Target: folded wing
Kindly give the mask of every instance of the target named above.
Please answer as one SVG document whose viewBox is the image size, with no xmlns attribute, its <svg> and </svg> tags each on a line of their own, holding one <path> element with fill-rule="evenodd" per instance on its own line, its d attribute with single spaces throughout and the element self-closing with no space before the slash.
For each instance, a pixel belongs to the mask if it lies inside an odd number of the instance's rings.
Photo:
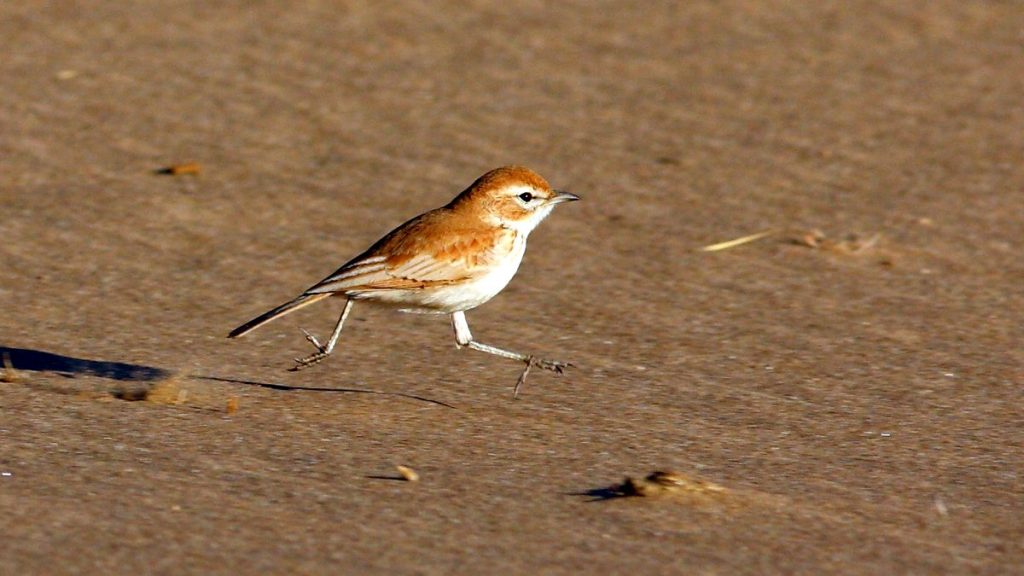
<svg viewBox="0 0 1024 576">
<path fill-rule="evenodd" d="M 490 230 L 483 231 L 478 228 L 454 229 L 450 227 L 438 230 L 431 212 L 401 226 L 372 247 L 306 291 L 306 294 L 337 293 L 357 293 L 371 291 L 420 289 L 463 282 L 482 276 L 492 269 L 492 264 L 502 246 L 501 238 Z"/>
</svg>

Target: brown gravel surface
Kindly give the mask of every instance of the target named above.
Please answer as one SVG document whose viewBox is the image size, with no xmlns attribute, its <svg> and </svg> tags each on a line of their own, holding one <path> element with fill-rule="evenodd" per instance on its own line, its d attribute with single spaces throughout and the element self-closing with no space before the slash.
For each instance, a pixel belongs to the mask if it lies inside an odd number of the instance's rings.
<svg viewBox="0 0 1024 576">
<path fill-rule="evenodd" d="M 1024 161 L 1024 5 L 1017 1 L 422 3 L 12 2 L 0 4 L 0 350 L 9 364 L 0 383 L 0 574 L 163 574 L 513 574 L 1018 573 L 1024 562 Z M 229 329 L 306 288 L 406 218 L 442 204 L 488 168 L 524 163 L 585 200 L 561 207 L 536 231 L 519 275 L 501 295 L 468 316 L 480 340 L 575 362 L 564 376 L 535 371 L 517 401 L 510 399 L 518 365 L 455 347 L 447 320 L 357 307 L 334 357 L 307 372 L 285 372 L 292 359 L 310 351 L 297 328 L 329 332 L 339 303 L 315 305 L 238 341 L 223 338 Z M 723 489 L 684 498 L 617 497 L 613 485 L 666 468 Z M 764 230 L 778 231 L 759 241 L 713 253 L 698 248 Z M 416 471 L 419 482 L 400 482 L 399 464 Z M 155 171 L 194 162 L 178 176 Z"/>
</svg>

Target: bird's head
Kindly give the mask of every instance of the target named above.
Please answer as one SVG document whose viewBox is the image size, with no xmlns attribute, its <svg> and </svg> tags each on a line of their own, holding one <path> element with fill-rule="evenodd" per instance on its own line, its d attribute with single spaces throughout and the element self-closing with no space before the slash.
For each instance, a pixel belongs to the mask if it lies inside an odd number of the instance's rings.
<svg viewBox="0 0 1024 576">
<path fill-rule="evenodd" d="M 533 230 L 552 210 L 559 203 L 579 200 L 578 196 L 567 192 L 554 190 L 543 177 L 530 169 L 520 166 L 505 166 L 490 171 L 479 178 L 453 201 L 451 206 L 457 210 L 471 212 L 487 222 L 526 234 Z"/>
</svg>

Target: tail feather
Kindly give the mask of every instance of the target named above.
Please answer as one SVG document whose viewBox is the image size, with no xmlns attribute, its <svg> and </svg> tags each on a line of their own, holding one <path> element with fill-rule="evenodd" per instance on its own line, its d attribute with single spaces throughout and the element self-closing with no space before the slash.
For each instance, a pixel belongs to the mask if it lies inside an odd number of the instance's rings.
<svg viewBox="0 0 1024 576">
<path fill-rule="evenodd" d="M 317 294 L 304 294 L 261 315 L 238 327 L 233 330 L 228 334 L 228 338 L 234 338 L 242 336 L 252 331 L 261 326 L 289 313 L 333 295 L 332 293 L 321 293 Z"/>
</svg>

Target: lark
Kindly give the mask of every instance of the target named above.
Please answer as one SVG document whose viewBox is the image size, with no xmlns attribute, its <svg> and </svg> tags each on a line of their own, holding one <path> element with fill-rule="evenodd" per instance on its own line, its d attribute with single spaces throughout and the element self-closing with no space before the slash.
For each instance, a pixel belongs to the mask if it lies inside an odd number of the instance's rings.
<svg viewBox="0 0 1024 576">
<path fill-rule="evenodd" d="M 403 312 L 450 315 L 457 347 L 465 347 L 525 363 L 514 391 L 515 398 L 532 366 L 561 373 L 570 364 L 503 349 L 474 340 L 465 313 L 487 302 L 503 290 L 517 272 L 525 252 L 529 234 L 561 203 L 579 200 L 577 195 L 552 189 L 546 180 L 530 169 L 520 166 L 505 166 L 487 172 L 446 205 L 409 220 L 295 298 L 230 331 L 229 338 L 240 337 L 267 323 L 299 309 L 330 297 L 345 298 L 344 306 L 326 345 L 304 329 L 305 338 L 317 349 L 312 355 L 296 359 L 292 371 L 317 365 L 334 351 L 346 320 L 357 302 L 389 307 Z"/>
</svg>

